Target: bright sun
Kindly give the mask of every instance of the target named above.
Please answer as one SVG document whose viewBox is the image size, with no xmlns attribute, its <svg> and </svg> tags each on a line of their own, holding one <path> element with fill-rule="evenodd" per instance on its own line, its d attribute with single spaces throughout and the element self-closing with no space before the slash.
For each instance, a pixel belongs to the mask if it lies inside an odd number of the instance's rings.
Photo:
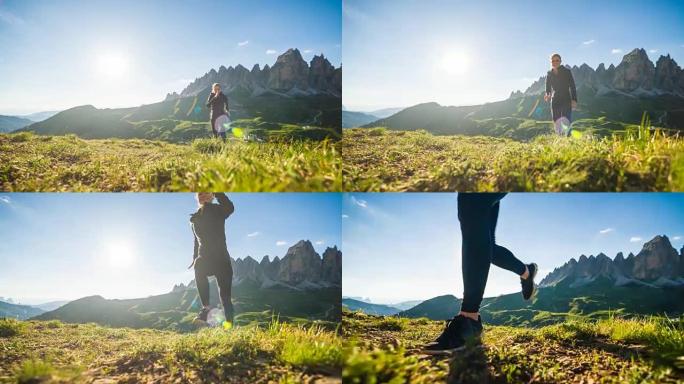
<svg viewBox="0 0 684 384">
<path fill-rule="evenodd" d="M 97 72 L 101 75 L 113 78 L 117 78 L 127 73 L 129 66 L 129 61 L 124 55 L 117 53 L 109 52 L 111 53 L 104 53 L 97 57 L 96 64 Z"/>
<path fill-rule="evenodd" d="M 446 72 L 453 75 L 460 75 L 466 73 L 470 67 L 471 61 L 470 57 L 466 51 L 460 50 L 449 50 L 444 53 L 439 61 L 439 67 Z"/>
<path fill-rule="evenodd" d="M 130 245 L 120 241 L 118 242 L 113 242 L 107 245 L 106 250 L 106 257 L 108 262 L 110 266 L 117 268 L 127 268 L 131 266 L 135 261 L 136 257 L 134 252 Z"/>
</svg>

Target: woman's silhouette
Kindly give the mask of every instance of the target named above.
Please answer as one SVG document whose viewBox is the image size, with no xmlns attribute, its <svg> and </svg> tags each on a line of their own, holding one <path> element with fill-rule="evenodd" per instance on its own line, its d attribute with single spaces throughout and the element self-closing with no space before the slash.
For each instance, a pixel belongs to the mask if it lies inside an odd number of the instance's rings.
<svg viewBox="0 0 684 384">
<path fill-rule="evenodd" d="M 234 211 L 234 205 L 224 193 L 197 193 L 198 210 L 192 215 L 190 221 L 194 237 L 194 250 L 192 268 L 194 265 L 196 287 L 203 307 L 195 320 L 206 323 L 210 308 L 210 294 L 208 276 L 215 276 L 219 287 L 219 294 L 227 322 L 226 326 L 232 326 L 234 313 L 231 298 L 232 279 L 233 273 L 230 258 L 226 245 L 225 226 L 225 221 Z M 218 204 L 211 203 L 215 196 Z"/>
</svg>

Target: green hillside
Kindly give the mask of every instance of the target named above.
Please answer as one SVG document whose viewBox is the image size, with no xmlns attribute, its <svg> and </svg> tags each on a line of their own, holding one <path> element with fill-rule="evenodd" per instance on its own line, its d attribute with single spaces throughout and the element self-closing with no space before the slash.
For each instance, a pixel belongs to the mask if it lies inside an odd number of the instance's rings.
<svg viewBox="0 0 684 384">
<path fill-rule="evenodd" d="M 209 112 L 204 104 L 209 92 L 209 88 L 195 96 L 168 100 L 138 107 L 111 109 L 98 109 L 91 105 L 75 107 L 61 112 L 43 121 L 32 124 L 21 130 L 43 135 L 59 135 L 74 134 L 85 139 L 132 138 L 162 140 L 174 142 L 187 142 L 197 138 L 210 137 Z M 231 117 L 235 122 L 235 126 L 242 129 L 255 130 L 258 135 L 267 138 L 273 133 L 280 136 L 292 131 L 292 127 L 315 127 L 315 132 L 299 130 L 294 138 L 310 138 L 320 140 L 324 138 L 338 139 L 341 132 L 341 103 L 339 98 L 325 95 L 294 97 L 287 97 L 271 94 L 253 97 L 235 89 L 229 96 L 231 108 Z"/>
<path fill-rule="evenodd" d="M 110 300 L 97 296 L 84 297 L 66 304 L 55 310 L 33 317 L 34 320 L 58 320 L 68 323 L 87 323 L 91 322 L 107 326 L 137 328 L 149 328 L 179 331 L 189 331 L 195 328 L 192 321 L 201 307 L 196 289 L 186 289 L 145 298 L 121 300 Z M 248 324 L 254 322 L 270 322 L 272 317 L 277 317 L 282 321 L 300 323 L 316 322 L 334 330 L 340 320 L 341 307 L 340 300 L 341 292 L 339 288 L 329 288 L 311 291 L 300 291 L 289 289 L 261 289 L 252 285 L 243 284 L 233 289 L 232 296 L 237 324 Z M 212 306 L 219 307 L 218 289 L 213 279 L 211 285 Z"/>
<path fill-rule="evenodd" d="M 430 320 L 372 316 L 344 311 L 343 316 L 343 330 L 345 341 L 343 379 L 345 383 L 549 383 L 674 383 L 684 381 L 684 319 L 670 320 L 658 317 L 638 318 L 628 320 L 615 317 L 596 321 L 581 318 L 535 329 L 528 328 L 485 325 L 482 347 L 473 345 L 451 358 L 425 356 L 420 354 L 421 346 L 433 340 L 443 329 L 445 323 Z"/>
<path fill-rule="evenodd" d="M 363 312 L 368 314 L 379 315 L 392 315 L 397 314 L 401 310 L 391 306 L 380 304 L 376 304 L 368 303 L 361 301 L 349 298 L 343 298 L 342 301 L 343 308 L 347 309 L 351 311 L 355 311 L 359 310 Z"/>
<path fill-rule="evenodd" d="M 384 127 L 395 130 L 425 130 L 433 134 L 448 135 L 481 135 L 514 138 L 518 140 L 528 140 L 547 131 L 542 127 L 547 126 L 550 115 L 549 103 L 545 102 L 542 95 L 512 98 L 495 102 L 472 106 L 442 106 L 434 102 L 415 105 L 386 118 L 372 122 L 365 127 Z M 684 130 L 684 116 L 681 112 L 684 108 L 683 98 L 668 95 L 646 98 L 638 98 L 613 94 L 609 96 L 597 96 L 595 90 L 580 88 L 578 92 L 580 101 L 577 110 L 573 112 L 573 117 L 576 121 L 601 119 L 605 121 L 620 122 L 611 127 L 605 126 L 597 133 L 606 134 L 613 130 L 621 130 L 623 125 L 640 124 L 642 115 L 645 111 L 661 126 L 679 131 Z"/>
<path fill-rule="evenodd" d="M 684 191 L 684 139 L 634 127 L 634 129 L 608 137 L 596 136 L 588 133 L 579 138 L 564 138 L 549 134 L 539 136 L 527 142 L 500 137 L 468 136 L 461 135 L 437 136 L 424 131 L 394 131 L 381 128 L 367 128 L 345 129 L 342 142 L 343 168 L 342 176 L 345 190 L 364 191 L 613 191 Z M 551 125 L 545 126 L 548 133 Z"/>
<path fill-rule="evenodd" d="M 211 382 L 232 383 L 287 383 L 318 382 L 339 383 L 342 365 L 341 338 L 333 331 L 314 325 L 300 325 L 272 322 L 267 325 L 252 324 L 225 330 L 214 328 L 185 333 L 147 329 L 111 328 L 90 324 L 65 324 L 56 320 L 23 322 L 0 319 L 0 382 L 37 383 L 103 383 L 120 382 L 124 383 L 161 382 L 203 383 Z"/>
<path fill-rule="evenodd" d="M 655 315 L 680 316 L 684 315 L 684 302 L 679 298 L 684 297 L 684 287 L 652 288 L 644 286 L 625 286 L 615 287 L 610 281 L 598 281 L 592 284 L 576 288 L 570 288 L 563 285 L 539 288 L 532 301 L 524 301 L 520 293 L 507 294 L 483 299 L 481 306 L 482 319 L 491 324 L 500 325 L 537 327 L 567 321 L 578 317 L 603 318 L 618 314 L 625 317 L 631 317 L 643 315 Z M 410 318 L 427 318 L 433 320 L 448 320 L 460 311 L 461 300 L 451 295 L 446 295 L 429 299 L 410 309 L 400 313 L 396 316 Z"/>
<path fill-rule="evenodd" d="M 259 143 L 230 140 L 226 143 L 211 139 L 196 139 L 189 145 L 180 145 L 159 141 L 132 139 L 83 140 L 72 135 L 62 136 L 41 136 L 24 132 L 13 134 L 0 134 L 0 189 L 7 191 L 230 191 L 250 192 L 255 191 L 341 191 L 341 158 L 337 144 L 326 140 L 320 141 L 300 140 Z"/>
<path fill-rule="evenodd" d="M 348 111 L 342 110 L 342 128 L 347 128 L 358 127 L 366 125 L 375 121 L 379 119 L 379 118 L 373 115 L 366 113 L 362 112 Z"/>
<path fill-rule="evenodd" d="M 43 310 L 35 307 L 4 302 L 0 300 L 0 318 L 13 318 L 22 320 L 27 319 L 31 317 L 39 315 L 44 312 Z"/>
<path fill-rule="evenodd" d="M 398 314 L 399 317 L 416 318 L 424 317 L 435 320 L 444 320 L 452 318 L 460 309 L 461 300 L 452 295 L 444 295 L 429 299 L 407 310 L 403 311 Z"/>
<path fill-rule="evenodd" d="M 26 118 L 22 117 L 12 116 L 8 116 L 0 115 L 0 133 L 11 132 L 30 125 L 32 121 Z"/>
</svg>

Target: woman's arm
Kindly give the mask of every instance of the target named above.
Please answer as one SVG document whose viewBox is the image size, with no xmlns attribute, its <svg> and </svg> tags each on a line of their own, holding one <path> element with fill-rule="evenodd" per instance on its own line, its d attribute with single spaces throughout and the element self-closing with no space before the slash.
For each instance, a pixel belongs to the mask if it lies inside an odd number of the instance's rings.
<svg viewBox="0 0 684 384">
<path fill-rule="evenodd" d="M 192 262 L 188 268 L 189 269 L 193 267 L 195 263 L 195 262 L 199 255 L 198 254 L 199 244 L 193 228 L 194 245 L 193 258 Z"/>
<path fill-rule="evenodd" d="M 215 193 L 214 195 L 218 202 L 222 212 L 224 216 L 224 218 L 228 218 L 234 211 L 234 205 L 225 194 L 226 193 Z"/>
<path fill-rule="evenodd" d="M 568 70 L 569 79 L 570 89 L 571 100 L 575 102 L 577 102 L 577 94 L 576 87 L 572 73 Z"/>
<path fill-rule="evenodd" d="M 213 101 L 214 95 L 213 93 L 210 93 L 207 100 L 206 106 L 207 108 L 211 108 L 211 105 Z"/>
</svg>

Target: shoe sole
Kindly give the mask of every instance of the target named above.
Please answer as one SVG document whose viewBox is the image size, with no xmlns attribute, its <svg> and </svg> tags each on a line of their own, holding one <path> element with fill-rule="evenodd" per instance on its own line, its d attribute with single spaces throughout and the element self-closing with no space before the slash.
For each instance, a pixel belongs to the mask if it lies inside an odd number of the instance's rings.
<svg viewBox="0 0 684 384">
<path fill-rule="evenodd" d="M 466 348 L 466 346 L 462 346 L 457 348 L 444 350 L 421 350 L 420 353 L 424 355 L 433 356 L 444 356 L 451 357 L 459 353 L 464 351 Z M 483 348 L 482 344 L 476 346 L 472 348 Z"/>
<path fill-rule="evenodd" d="M 526 301 L 528 301 L 534 298 L 537 292 L 537 287 L 535 283 L 534 284 L 534 280 L 537 274 L 538 270 L 538 266 L 535 262 L 531 264 L 535 266 L 534 271 L 534 272 L 530 278 L 533 280 L 533 289 L 531 294 L 529 298 L 528 299 L 522 298 Z"/>
<path fill-rule="evenodd" d="M 444 350 L 421 350 L 421 353 L 425 355 L 434 356 L 452 356 L 456 353 L 465 349 L 465 345 L 457 348 Z"/>
</svg>

